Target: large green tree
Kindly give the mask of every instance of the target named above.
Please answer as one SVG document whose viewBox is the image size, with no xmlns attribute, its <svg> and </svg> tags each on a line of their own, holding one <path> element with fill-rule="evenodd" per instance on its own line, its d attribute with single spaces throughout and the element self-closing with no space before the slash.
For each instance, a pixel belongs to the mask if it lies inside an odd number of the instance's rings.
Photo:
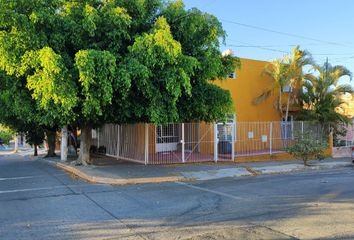
<svg viewBox="0 0 354 240">
<path fill-rule="evenodd" d="M 68 125 L 77 126 L 81 129 L 80 162 L 85 163 L 90 160 L 89 151 L 92 128 L 106 122 L 119 123 L 144 122 L 157 123 L 165 123 L 174 121 L 205 120 L 211 121 L 221 117 L 232 108 L 230 93 L 210 84 L 210 80 L 223 77 L 234 70 L 238 60 L 230 56 L 222 56 L 219 49 L 219 40 L 225 38 L 225 34 L 219 21 L 213 16 L 194 9 L 186 11 L 182 1 L 166 2 L 159 0 L 83 0 L 79 1 L 59 0 L 35 0 L 31 1 L 15 0 L 11 1 L 0 0 L 0 69 L 13 78 L 22 80 L 23 84 L 21 91 L 28 91 L 40 114 L 38 121 L 44 126 L 61 126 Z M 210 101 L 217 104 L 211 106 Z"/>
<path fill-rule="evenodd" d="M 229 91 L 226 91 L 217 86 L 212 84 L 213 80 L 224 78 L 241 66 L 239 59 L 229 55 L 220 55 L 220 43 L 223 43 L 226 37 L 226 33 L 223 29 L 221 24 L 216 17 L 210 14 L 202 12 L 196 7 L 186 11 L 182 0 L 169 2 L 163 10 L 161 14 L 166 17 L 171 29 L 174 39 L 181 43 L 182 47 L 182 53 L 187 56 L 192 57 L 196 62 L 194 72 L 190 75 L 191 93 L 183 92 L 177 103 L 180 121 L 199 121 L 201 120 L 209 122 L 225 118 L 225 113 L 234 111 L 231 97 Z"/>
<path fill-rule="evenodd" d="M 43 142 L 44 138 L 44 132 L 47 131 L 47 138 L 54 134 L 55 137 L 55 130 L 51 127 L 41 125 L 41 119 L 46 116 L 36 109 L 36 103 L 32 98 L 30 92 L 23 85 L 25 82 L 23 78 L 17 78 L 13 76 L 9 76 L 0 70 L 0 118 L 0 122 L 12 128 L 16 132 L 24 133 L 28 143 L 34 146 L 34 155 L 37 155 L 37 146 Z M 55 141 L 54 146 L 49 144 L 49 148 L 47 156 L 53 156 L 55 147 Z"/>
</svg>

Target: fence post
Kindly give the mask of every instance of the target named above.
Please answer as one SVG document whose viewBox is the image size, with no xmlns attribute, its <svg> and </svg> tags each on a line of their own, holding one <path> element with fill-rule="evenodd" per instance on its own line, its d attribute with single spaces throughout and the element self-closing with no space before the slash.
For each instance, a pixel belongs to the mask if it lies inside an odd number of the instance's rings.
<svg viewBox="0 0 354 240">
<path fill-rule="evenodd" d="M 185 163 L 185 132 L 184 123 L 182 123 L 181 126 L 182 130 L 181 128 L 181 146 L 182 158 L 182 162 Z"/>
<path fill-rule="evenodd" d="M 269 151 L 270 155 L 272 155 L 272 144 L 273 136 L 272 132 L 273 128 L 273 124 L 274 123 L 270 122 L 270 126 L 269 139 L 270 146 Z"/>
<path fill-rule="evenodd" d="M 101 147 L 100 146 L 100 133 L 99 135 L 100 131 L 100 128 L 97 128 L 97 148 Z"/>
<path fill-rule="evenodd" d="M 214 161 L 217 162 L 218 160 L 218 136 L 217 123 L 214 123 Z"/>
<path fill-rule="evenodd" d="M 231 157 L 234 162 L 235 156 L 235 145 L 236 133 L 235 135 L 236 129 L 236 116 L 234 113 L 233 117 L 232 130 L 231 138 L 232 136 L 232 148 Z"/>
<path fill-rule="evenodd" d="M 67 126 L 63 126 L 61 132 L 62 132 L 61 147 L 61 161 L 67 161 L 68 149 L 68 131 Z"/>
<path fill-rule="evenodd" d="M 120 153 L 120 129 L 121 125 L 116 126 L 118 127 L 117 132 L 118 133 L 117 136 L 117 161 L 119 159 Z"/>
<path fill-rule="evenodd" d="M 304 133 L 304 121 L 302 121 L 301 124 L 301 132 L 303 136 Z"/>
<path fill-rule="evenodd" d="M 149 164 L 148 163 L 148 139 L 149 141 L 148 136 L 148 125 L 149 124 L 145 123 L 145 148 L 144 146 L 145 150 L 144 148 L 145 152 L 145 157 L 144 155 L 145 165 Z"/>
<path fill-rule="evenodd" d="M 18 137 L 17 133 L 15 133 L 14 138 L 14 152 L 17 153 L 18 151 Z"/>
</svg>

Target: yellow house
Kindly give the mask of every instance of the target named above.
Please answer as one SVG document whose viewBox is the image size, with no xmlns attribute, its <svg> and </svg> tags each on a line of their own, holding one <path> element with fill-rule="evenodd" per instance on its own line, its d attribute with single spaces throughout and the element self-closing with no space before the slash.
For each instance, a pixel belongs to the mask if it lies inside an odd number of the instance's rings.
<svg viewBox="0 0 354 240">
<path fill-rule="evenodd" d="M 238 122 L 271 121 L 281 121 L 279 112 L 276 108 L 276 103 L 279 96 L 273 93 L 268 99 L 258 105 L 253 104 L 253 100 L 273 84 L 273 80 L 263 72 L 269 62 L 242 58 L 241 61 L 241 69 L 237 69 L 234 74 L 230 74 L 229 78 L 213 82 L 224 89 L 229 90 L 232 96 L 235 107 L 236 114 Z"/>
<path fill-rule="evenodd" d="M 284 147 L 292 142 L 294 137 L 293 134 L 297 131 L 321 131 L 319 126 L 315 126 L 305 122 L 293 122 L 293 115 L 296 111 L 300 110 L 299 106 L 290 99 L 289 117 L 287 122 L 282 122 L 282 116 L 278 109 L 279 92 L 273 91 L 269 97 L 263 102 L 259 104 L 254 104 L 254 99 L 264 91 L 272 87 L 274 80 L 264 72 L 269 62 L 265 61 L 256 60 L 241 58 L 241 69 L 237 69 L 227 79 L 214 81 L 215 84 L 225 89 L 230 91 L 233 99 L 236 115 L 235 155 L 236 159 L 241 157 L 243 161 L 247 161 L 251 159 L 269 159 L 269 157 L 276 159 L 291 159 L 289 155 L 284 153 Z M 282 110 L 285 112 L 288 91 L 291 88 L 285 88 L 282 92 Z M 330 136 L 329 147 L 326 151 L 326 155 L 332 155 L 331 143 L 332 139 Z"/>
<path fill-rule="evenodd" d="M 241 59 L 242 67 L 226 79 L 213 81 L 213 83 L 225 89 L 230 91 L 234 104 L 234 108 L 236 113 L 234 118 L 225 123 L 173 123 L 161 126 L 156 126 L 151 124 L 115 125 L 109 124 L 100 129 L 97 141 L 98 146 L 105 146 L 107 155 L 113 156 L 122 159 L 148 164 L 185 163 L 208 161 L 246 161 L 251 158 L 260 159 L 268 159 L 275 156 L 288 159 L 290 157 L 284 153 L 284 148 L 293 142 L 293 133 L 297 130 L 305 131 L 314 126 L 308 126 L 303 123 L 298 123 L 291 121 L 284 123 L 277 108 L 279 93 L 274 92 L 263 102 L 257 105 L 253 103 L 254 99 L 264 91 L 273 85 L 273 80 L 263 72 L 269 62 L 247 59 Z M 286 99 L 287 93 L 283 93 L 283 99 Z"/>
</svg>

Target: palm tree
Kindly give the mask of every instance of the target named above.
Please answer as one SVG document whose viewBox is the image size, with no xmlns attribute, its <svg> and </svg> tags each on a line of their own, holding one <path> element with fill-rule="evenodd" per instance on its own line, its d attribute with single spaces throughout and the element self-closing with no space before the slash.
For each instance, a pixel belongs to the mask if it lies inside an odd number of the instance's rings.
<svg viewBox="0 0 354 240">
<path fill-rule="evenodd" d="M 290 104 L 290 100 L 293 99 L 295 103 L 301 104 L 302 102 L 300 98 L 300 90 L 304 81 L 308 74 L 303 72 L 303 68 L 313 64 L 313 60 L 309 52 L 302 50 L 297 45 L 293 50 L 291 55 L 287 55 L 270 63 L 270 64 L 265 67 L 264 73 L 272 78 L 274 81 L 273 85 L 271 86 L 254 99 L 254 104 L 259 104 L 264 101 L 270 96 L 272 92 L 279 91 L 277 107 L 283 121 L 287 121 L 288 119 Z M 291 89 L 287 95 L 287 100 L 286 107 L 284 115 L 282 100 L 282 94 L 285 87 L 289 87 Z"/>
<path fill-rule="evenodd" d="M 351 78 L 352 76 L 351 72 L 343 66 L 332 66 L 327 62 L 322 66 L 315 65 L 314 68 L 318 74 L 314 75 L 307 75 L 302 88 L 301 95 L 304 105 L 303 110 L 299 112 L 298 117 L 302 120 L 311 120 L 320 123 L 328 123 L 332 130 L 336 129 L 340 123 L 349 123 L 350 119 L 347 117 L 339 113 L 338 109 L 344 107 L 345 102 L 342 98 L 343 95 L 349 93 L 353 93 L 353 88 L 348 84 L 338 84 L 338 82 L 342 77 L 347 76 Z"/>
<path fill-rule="evenodd" d="M 272 62 L 266 67 L 264 72 L 274 80 L 274 84 L 270 88 L 263 92 L 257 97 L 254 99 L 254 103 L 258 104 L 262 102 L 269 97 L 272 91 L 279 91 L 278 102 L 278 109 L 281 116 L 282 122 L 282 129 L 284 136 L 284 145 L 287 145 L 288 133 L 288 120 L 290 104 L 291 99 L 293 100 L 293 104 L 301 105 L 302 101 L 300 99 L 300 90 L 305 79 L 308 74 L 303 72 L 303 68 L 314 63 L 310 53 L 304 50 L 301 50 L 299 46 L 296 46 L 290 55 L 286 55 L 279 59 Z M 287 100 L 286 102 L 285 115 L 283 109 L 283 103 L 282 99 L 283 91 L 285 87 L 289 87 L 289 91 L 287 95 Z"/>
<path fill-rule="evenodd" d="M 291 56 L 285 56 L 284 59 L 285 64 L 288 65 L 288 76 L 289 80 L 288 85 L 290 89 L 287 100 L 286 110 L 285 117 L 285 122 L 288 119 L 290 103 L 290 99 L 293 99 L 293 103 L 301 106 L 302 103 L 300 95 L 301 89 L 305 79 L 312 74 L 304 73 L 304 67 L 314 65 L 314 61 L 310 53 L 305 50 L 301 50 L 299 46 L 296 46 L 293 50 Z"/>
<path fill-rule="evenodd" d="M 263 102 L 267 99 L 268 99 L 272 92 L 279 92 L 277 105 L 277 109 L 278 109 L 282 119 L 284 118 L 284 114 L 282 104 L 282 92 L 285 86 L 289 84 L 290 80 L 288 72 L 289 66 L 285 64 L 283 60 L 281 59 L 277 59 L 268 64 L 264 70 L 264 74 L 268 75 L 269 76 L 274 80 L 273 84 L 254 99 L 253 103 L 255 104 L 259 104 Z"/>
</svg>

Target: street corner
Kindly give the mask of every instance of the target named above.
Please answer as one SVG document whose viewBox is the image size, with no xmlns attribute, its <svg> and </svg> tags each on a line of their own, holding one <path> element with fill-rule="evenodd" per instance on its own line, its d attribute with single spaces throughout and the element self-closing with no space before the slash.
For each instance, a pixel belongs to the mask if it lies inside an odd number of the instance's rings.
<svg viewBox="0 0 354 240">
<path fill-rule="evenodd" d="M 137 177 L 120 177 L 118 172 L 116 177 L 108 177 L 100 171 L 100 176 L 95 174 L 94 168 L 90 168 L 85 166 L 77 167 L 79 166 L 72 166 L 71 164 L 59 162 L 54 163 L 54 165 L 59 168 L 81 179 L 94 184 L 99 184 L 122 185 L 146 184 L 160 183 L 171 182 L 179 182 L 192 181 L 197 180 L 192 177 L 176 176 L 165 176 L 143 177 L 145 176 Z"/>
</svg>

